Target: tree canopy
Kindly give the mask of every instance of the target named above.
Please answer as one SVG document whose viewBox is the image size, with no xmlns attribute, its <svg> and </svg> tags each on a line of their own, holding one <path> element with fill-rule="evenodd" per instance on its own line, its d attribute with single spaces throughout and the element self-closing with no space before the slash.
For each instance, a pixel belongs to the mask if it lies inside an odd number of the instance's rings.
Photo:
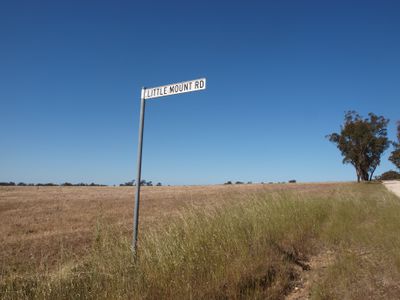
<svg viewBox="0 0 400 300">
<path fill-rule="evenodd" d="M 392 152 L 389 158 L 390 161 L 399 169 L 400 169 L 400 121 L 398 121 L 397 132 L 397 143 L 394 143 L 395 150 Z"/>
<path fill-rule="evenodd" d="M 369 118 L 364 118 L 354 111 L 349 111 L 345 114 L 344 123 L 341 127 L 340 133 L 333 133 L 327 136 L 331 142 L 333 142 L 341 152 L 343 159 L 343 163 L 353 165 L 356 171 L 357 181 L 370 181 L 377 167 L 380 163 L 381 156 L 384 152 L 390 146 L 390 142 L 387 137 L 387 124 L 390 121 L 382 116 L 378 116 L 372 113 L 368 113 Z"/>
</svg>

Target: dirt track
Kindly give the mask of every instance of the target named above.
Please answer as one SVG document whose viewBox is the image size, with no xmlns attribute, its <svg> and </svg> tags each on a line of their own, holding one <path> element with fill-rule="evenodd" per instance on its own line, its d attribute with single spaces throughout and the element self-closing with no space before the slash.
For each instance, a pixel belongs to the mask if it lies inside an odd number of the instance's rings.
<svg viewBox="0 0 400 300">
<path fill-rule="evenodd" d="M 400 181 L 396 181 L 395 180 L 391 181 L 384 181 L 383 183 L 386 187 L 389 190 L 395 194 L 399 197 L 400 197 Z"/>
</svg>

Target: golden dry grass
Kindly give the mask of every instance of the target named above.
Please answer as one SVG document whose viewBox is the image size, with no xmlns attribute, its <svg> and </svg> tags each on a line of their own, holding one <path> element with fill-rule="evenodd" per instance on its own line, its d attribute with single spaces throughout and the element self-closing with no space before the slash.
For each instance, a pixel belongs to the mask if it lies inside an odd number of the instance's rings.
<svg viewBox="0 0 400 300">
<path fill-rule="evenodd" d="M 5 188 L 1 189 L 0 210 L 3 252 L 0 277 L 0 298 L 11 299 L 115 299 L 282 299 L 287 296 L 291 299 L 333 299 L 400 299 L 400 255 L 398 251 L 400 243 L 400 200 L 379 184 L 288 184 L 284 185 L 256 185 L 192 187 L 153 187 L 144 189 L 141 210 L 141 229 L 137 257 L 133 256 L 130 247 L 134 188 L 79 188 L 75 187 L 35 188 Z M 294 293 L 296 287 L 300 287 L 300 293 Z"/>
<path fill-rule="evenodd" d="M 131 232 L 134 201 L 134 188 L 130 187 L 0 187 L 0 249 L 1 257 L 0 266 L 2 270 L 14 270 L 23 271 L 25 265 L 31 268 L 32 264 L 47 268 L 54 266 L 60 261 L 63 255 L 82 255 L 91 244 L 94 234 L 94 229 L 99 218 L 113 224 L 117 224 L 126 232 Z M 205 207 L 214 206 L 226 201 L 244 201 L 250 195 L 266 191 L 294 190 L 301 192 L 330 191 L 336 184 L 255 184 L 249 185 L 180 186 L 168 187 L 143 187 L 140 216 L 141 231 L 149 227 L 154 227 L 175 215 L 185 206 Z"/>
</svg>

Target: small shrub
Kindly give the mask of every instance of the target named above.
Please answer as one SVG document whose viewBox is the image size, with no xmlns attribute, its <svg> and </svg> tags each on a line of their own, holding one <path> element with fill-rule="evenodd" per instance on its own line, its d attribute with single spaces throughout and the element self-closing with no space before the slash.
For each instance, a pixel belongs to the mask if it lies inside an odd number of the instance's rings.
<svg viewBox="0 0 400 300">
<path fill-rule="evenodd" d="M 377 180 L 400 180 L 400 173 L 392 170 L 391 170 L 384 173 L 379 176 L 376 177 Z"/>
</svg>

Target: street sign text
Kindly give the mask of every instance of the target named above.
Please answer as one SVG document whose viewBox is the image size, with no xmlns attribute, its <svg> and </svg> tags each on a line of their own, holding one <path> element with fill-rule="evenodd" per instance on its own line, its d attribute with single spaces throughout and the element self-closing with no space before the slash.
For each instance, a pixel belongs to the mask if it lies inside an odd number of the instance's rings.
<svg viewBox="0 0 400 300">
<path fill-rule="evenodd" d="M 144 99 L 148 99 L 161 97 L 179 94 L 184 93 L 192 92 L 206 89 L 206 79 L 204 78 L 183 82 L 171 84 L 163 86 L 150 88 L 146 88 L 144 91 Z"/>
</svg>

